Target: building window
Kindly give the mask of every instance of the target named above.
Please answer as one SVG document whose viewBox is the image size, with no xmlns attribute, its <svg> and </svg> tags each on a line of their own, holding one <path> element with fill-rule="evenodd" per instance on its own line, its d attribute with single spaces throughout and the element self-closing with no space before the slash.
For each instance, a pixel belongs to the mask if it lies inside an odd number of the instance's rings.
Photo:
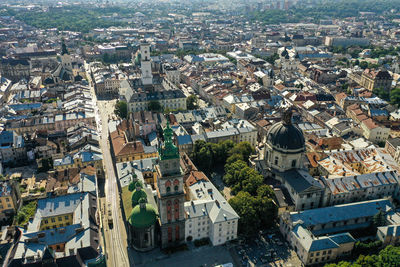
<svg viewBox="0 0 400 267">
<path fill-rule="evenodd" d="M 69 216 L 67 214 L 65 217 L 65 220 L 68 220 L 69 218 Z"/>
<path fill-rule="evenodd" d="M 326 255 L 326 251 L 323 251 L 322 255 Z"/>
<path fill-rule="evenodd" d="M 175 191 L 178 191 L 179 188 L 178 185 L 175 185 L 174 188 Z"/>
<path fill-rule="evenodd" d="M 58 218 L 58 221 L 62 221 L 62 217 L 60 215 Z"/>
<path fill-rule="evenodd" d="M 275 163 L 273 164 L 278 165 L 278 157 L 275 157 Z"/>
<path fill-rule="evenodd" d="M 328 254 L 331 254 L 332 251 L 330 250 L 328 250 Z"/>
<path fill-rule="evenodd" d="M 53 222 L 55 222 L 55 218 L 51 218 L 51 222 L 55 223 Z"/>
<path fill-rule="evenodd" d="M 292 160 L 292 167 L 294 168 L 296 165 L 296 160 Z"/>
<path fill-rule="evenodd" d="M 166 187 L 166 191 L 168 194 L 171 190 L 171 189 L 168 185 L 168 187 Z"/>
</svg>

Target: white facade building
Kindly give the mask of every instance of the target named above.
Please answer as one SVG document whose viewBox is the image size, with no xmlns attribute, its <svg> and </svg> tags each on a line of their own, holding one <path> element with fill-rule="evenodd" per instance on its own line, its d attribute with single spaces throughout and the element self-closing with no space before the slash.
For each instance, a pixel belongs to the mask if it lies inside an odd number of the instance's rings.
<svg viewBox="0 0 400 267">
<path fill-rule="evenodd" d="M 194 240 L 208 237 L 214 246 L 220 245 L 226 242 L 237 238 L 238 221 L 239 217 L 223 196 L 219 193 L 218 189 L 208 180 L 197 180 L 197 182 L 189 186 L 191 201 L 185 202 L 184 206 L 186 218 L 185 224 L 185 240 Z"/>
</svg>

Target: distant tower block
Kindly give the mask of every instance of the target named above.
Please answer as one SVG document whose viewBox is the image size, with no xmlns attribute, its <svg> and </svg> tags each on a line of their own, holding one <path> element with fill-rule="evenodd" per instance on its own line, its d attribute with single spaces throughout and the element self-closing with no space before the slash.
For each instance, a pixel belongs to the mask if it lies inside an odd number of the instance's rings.
<svg viewBox="0 0 400 267">
<path fill-rule="evenodd" d="M 153 79 L 151 66 L 150 49 L 150 45 L 146 43 L 144 43 L 140 45 L 141 60 L 142 83 L 144 84 L 142 85 L 150 85 L 153 83 Z"/>
</svg>

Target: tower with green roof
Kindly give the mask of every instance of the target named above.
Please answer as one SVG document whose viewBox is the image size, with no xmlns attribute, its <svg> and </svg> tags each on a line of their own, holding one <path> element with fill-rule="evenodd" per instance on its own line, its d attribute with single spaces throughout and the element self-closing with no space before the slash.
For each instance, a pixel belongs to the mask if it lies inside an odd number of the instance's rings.
<svg viewBox="0 0 400 267">
<path fill-rule="evenodd" d="M 157 183 L 158 209 L 160 218 L 161 232 L 161 247 L 164 248 L 178 245 L 184 241 L 185 228 L 184 205 L 183 174 L 180 165 L 180 157 L 178 148 L 173 142 L 173 131 L 170 127 L 169 122 L 167 122 L 167 126 L 163 131 L 164 141 L 159 150 L 159 163 L 156 167 L 157 173 Z"/>
</svg>

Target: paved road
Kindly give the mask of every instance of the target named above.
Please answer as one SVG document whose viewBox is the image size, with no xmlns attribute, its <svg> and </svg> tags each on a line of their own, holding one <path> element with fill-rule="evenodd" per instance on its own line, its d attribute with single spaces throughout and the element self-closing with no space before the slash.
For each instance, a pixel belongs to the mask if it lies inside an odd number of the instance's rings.
<svg viewBox="0 0 400 267">
<path fill-rule="evenodd" d="M 113 163 L 110 151 L 110 148 L 108 140 L 108 116 L 111 110 L 113 110 L 113 104 L 108 102 L 102 102 L 98 102 L 100 116 L 102 123 L 102 131 L 100 144 L 103 154 L 103 164 L 105 168 L 106 176 L 106 182 L 105 187 L 107 204 L 111 204 L 111 206 L 113 221 L 113 227 L 105 232 L 109 234 L 109 240 L 107 248 L 109 249 L 109 258 L 110 260 L 108 266 L 129 266 L 129 260 L 127 254 L 126 229 L 125 229 L 121 213 L 119 192 Z"/>
<path fill-rule="evenodd" d="M 126 230 L 122 219 L 118 186 L 110 150 L 108 138 L 108 118 L 110 114 L 113 114 L 115 101 L 97 101 L 93 87 L 91 87 L 94 102 L 97 103 L 96 115 L 96 119 L 98 131 L 101 138 L 100 141 L 100 146 L 102 150 L 103 160 L 103 164 L 105 172 L 106 181 L 105 185 L 106 201 L 107 202 L 106 209 L 109 203 L 112 211 L 113 223 L 113 227 L 110 229 L 107 222 L 107 216 L 103 216 L 103 225 L 105 237 L 107 260 L 107 266 L 112 267 L 122 267 L 133 266 L 133 264 L 130 265 L 127 252 L 127 239 Z M 89 76 L 89 83 L 92 83 Z"/>
</svg>

